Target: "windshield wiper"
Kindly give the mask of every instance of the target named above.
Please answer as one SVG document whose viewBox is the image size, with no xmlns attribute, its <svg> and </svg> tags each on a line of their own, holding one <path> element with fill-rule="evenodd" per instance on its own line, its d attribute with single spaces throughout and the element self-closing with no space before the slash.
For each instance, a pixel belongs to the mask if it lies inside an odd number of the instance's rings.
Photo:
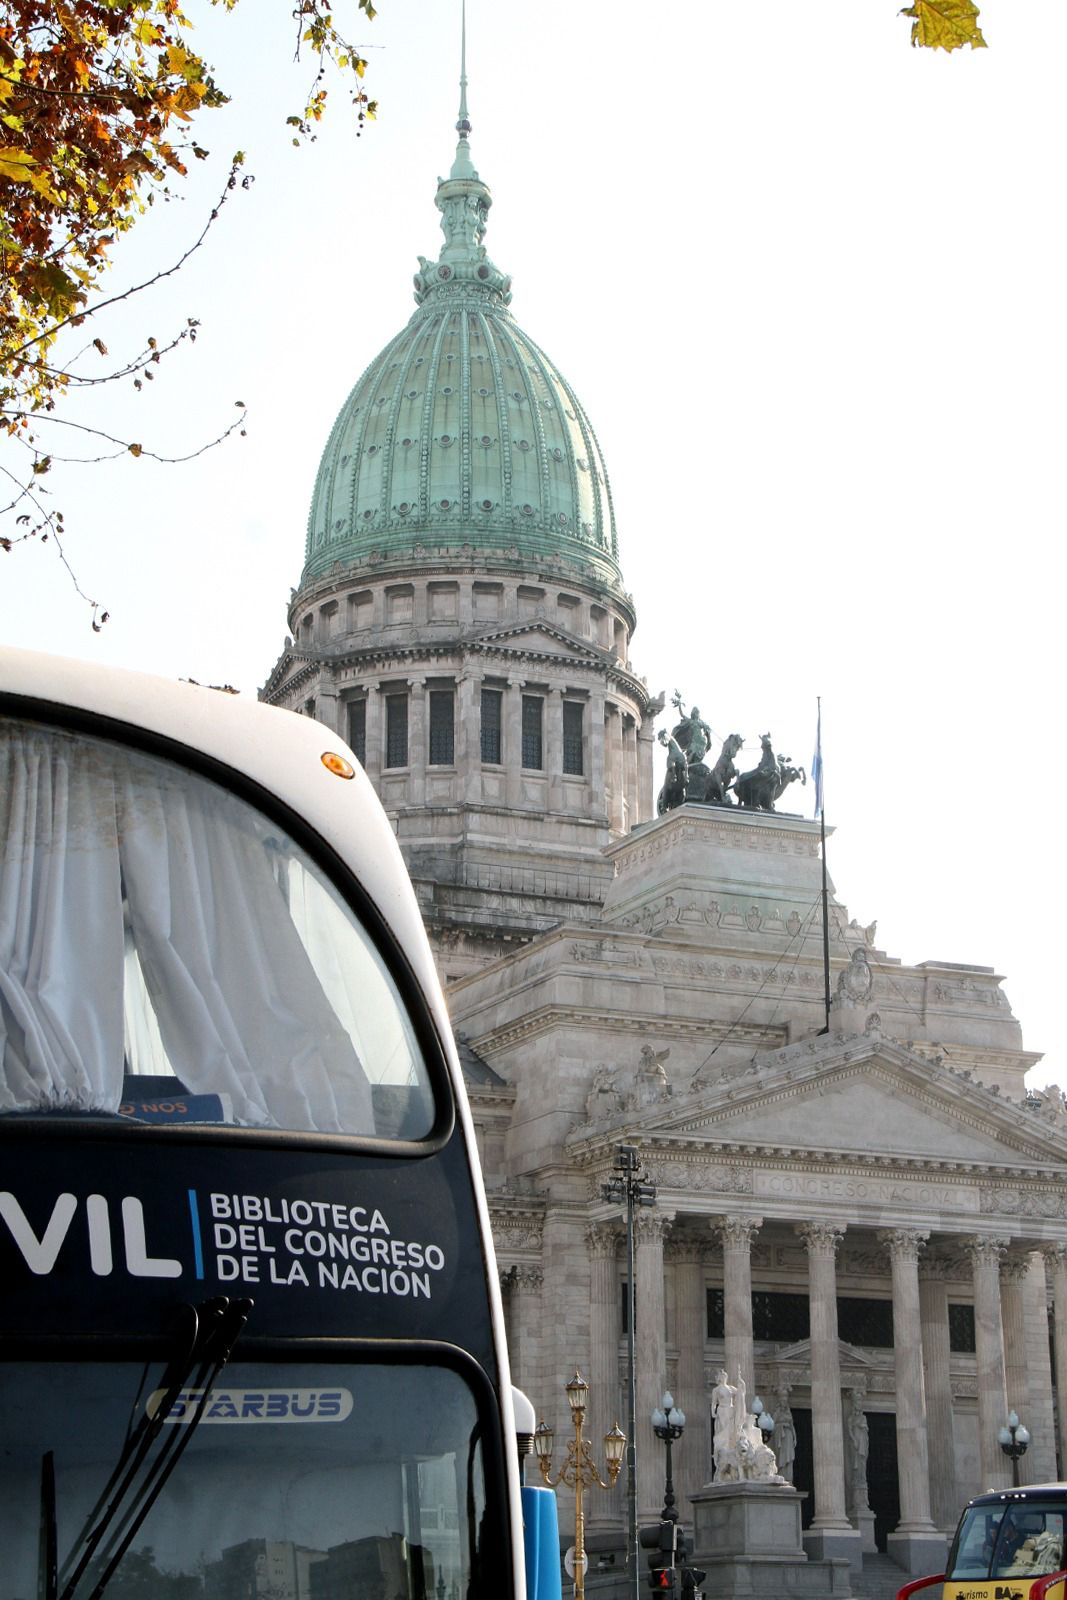
<svg viewBox="0 0 1067 1600">
<path fill-rule="evenodd" d="M 86 1573 L 95 1581 L 87 1600 L 99 1600 L 193 1436 L 206 1408 L 211 1390 L 252 1310 L 253 1302 L 247 1299 L 232 1301 L 220 1296 L 197 1308 L 187 1307 L 193 1318 L 193 1337 L 185 1355 L 172 1361 L 162 1375 L 159 1402 L 150 1415 L 147 1410 L 136 1428 L 130 1433 L 117 1463 L 58 1577 L 62 1590 L 45 1596 L 45 1600 L 72 1600 Z M 174 1425 L 154 1457 L 150 1455 L 181 1392 L 189 1386 L 200 1395 L 189 1421 Z"/>
</svg>

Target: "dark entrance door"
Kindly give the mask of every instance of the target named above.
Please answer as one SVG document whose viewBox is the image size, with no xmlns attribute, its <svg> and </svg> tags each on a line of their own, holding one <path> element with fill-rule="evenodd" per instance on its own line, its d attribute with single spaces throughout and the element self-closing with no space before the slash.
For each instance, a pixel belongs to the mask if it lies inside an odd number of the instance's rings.
<svg viewBox="0 0 1067 1600">
<path fill-rule="evenodd" d="M 792 1408 L 796 1438 L 796 1447 L 793 1468 L 793 1485 L 805 1494 L 801 1510 L 803 1529 L 809 1527 L 814 1514 L 812 1428 L 812 1415 L 810 1409 Z"/>
<path fill-rule="evenodd" d="M 874 1531 L 877 1548 L 882 1552 L 887 1549 L 886 1537 L 899 1522 L 900 1508 L 897 1457 L 896 1417 L 893 1413 L 866 1412 L 869 1434 L 869 1451 L 867 1467 L 868 1500 L 875 1517 Z"/>
</svg>

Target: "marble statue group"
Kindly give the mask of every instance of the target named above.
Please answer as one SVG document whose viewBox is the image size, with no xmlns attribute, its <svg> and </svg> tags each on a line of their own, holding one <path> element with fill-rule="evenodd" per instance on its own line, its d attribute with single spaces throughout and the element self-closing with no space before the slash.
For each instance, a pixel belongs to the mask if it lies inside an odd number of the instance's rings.
<svg viewBox="0 0 1067 1600">
<path fill-rule="evenodd" d="M 719 1483 L 745 1481 L 784 1484 L 787 1480 L 779 1474 L 774 1452 L 762 1437 L 755 1413 L 748 1410 L 745 1379 L 738 1372 L 735 1384 L 730 1382 L 724 1369 L 719 1371 L 712 1395 L 714 1482 Z"/>
<path fill-rule="evenodd" d="M 705 760 L 714 736 L 695 705 L 686 713 L 680 692 L 676 692 L 672 700 L 680 719 L 669 734 L 662 729 L 657 737 L 668 753 L 665 779 L 657 801 L 660 814 L 689 802 L 718 805 L 737 805 L 751 810 L 775 811 L 775 804 L 790 783 L 797 779 L 806 784 L 805 769 L 793 766 L 790 757 L 775 755 L 770 733 L 761 735 L 761 759 L 755 768 L 739 774 L 734 762 L 744 743 L 741 734 L 729 734 L 723 741 L 718 760 L 710 767 Z"/>
</svg>

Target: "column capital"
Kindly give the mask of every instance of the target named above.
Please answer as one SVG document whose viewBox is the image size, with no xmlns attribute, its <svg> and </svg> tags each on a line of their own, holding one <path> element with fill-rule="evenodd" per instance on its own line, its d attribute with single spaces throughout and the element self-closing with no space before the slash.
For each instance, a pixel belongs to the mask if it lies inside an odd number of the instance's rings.
<svg viewBox="0 0 1067 1600">
<path fill-rule="evenodd" d="M 509 675 L 506 680 L 508 688 L 515 690 L 520 690 L 526 686 L 527 680 L 523 677 L 513 675 Z"/>
<path fill-rule="evenodd" d="M 1028 1275 L 1031 1267 L 1030 1253 L 1012 1251 L 1003 1258 L 1001 1265 L 1001 1272 L 1002 1280 L 1014 1284 L 1021 1284 Z"/>
<path fill-rule="evenodd" d="M 673 1213 L 659 1211 L 637 1216 L 634 1220 L 635 1241 L 639 1244 L 644 1243 L 662 1243 L 673 1220 Z"/>
<path fill-rule="evenodd" d="M 590 1258 L 615 1259 L 617 1247 L 621 1232 L 617 1224 L 610 1222 L 594 1222 L 587 1227 L 585 1236 Z"/>
<path fill-rule="evenodd" d="M 1040 1247 L 1043 1255 L 1048 1266 L 1054 1270 L 1063 1267 L 1067 1267 L 1067 1243 L 1060 1243 L 1050 1244 L 1046 1243 Z"/>
<path fill-rule="evenodd" d="M 708 1242 L 694 1236 L 685 1234 L 668 1238 L 665 1245 L 665 1254 L 668 1261 L 681 1265 L 702 1265 L 707 1261 L 709 1247 Z"/>
<path fill-rule="evenodd" d="M 921 1280 L 941 1282 L 947 1280 L 950 1263 L 946 1256 L 934 1252 L 923 1254 L 919 1262 L 919 1275 Z"/>
<path fill-rule="evenodd" d="M 963 1239 L 962 1243 L 974 1266 L 990 1265 L 998 1267 L 1004 1253 L 1010 1245 L 1010 1237 L 978 1235 Z"/>
<path fill-rule="evenodd" d="M 511 1276 L 511 1282 L 516 1289 L 527 1293 L 540 1292 L 543 1285 L 543 1269 L 539 1266 L 527 1264 L 513 1268 Z"/>
<path fill-rule="evenodd" d="M 893 1263 L 917 1263 L 921 1251 L 929 1239 L 929 1232 L 901 1228 L 878 1230 L 876 1238 L 888 1251 Z"/>
<path fill-rule="evenodd" d="M 839 1246 L 846 1230 L 846 1225 L 817 1221 L 810 1221 L 795 1224 L 795 1232 L 802 1240 L 808 1249 L 809 1255 L 835 1258 Z"/>
<path fill-rule="evenodd" d="M 709 1219 L 712 1233 L 721 1245 L 723 1250 L 741 1250 L 748 1252 L 756 1235 L 763 1224 L 763 1218 L 740 1215 L 730 1215 L 723 1217 Z"/>
</svg>

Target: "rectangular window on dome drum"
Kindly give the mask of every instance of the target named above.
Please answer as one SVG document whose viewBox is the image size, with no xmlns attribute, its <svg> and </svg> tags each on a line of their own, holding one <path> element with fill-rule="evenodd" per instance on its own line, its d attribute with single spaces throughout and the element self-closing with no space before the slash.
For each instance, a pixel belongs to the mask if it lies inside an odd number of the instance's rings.
<svg viewBox="0 0 1067 1600">
<path fill-rule="evenodd" d="M 408 698 L 406 694 L 386 696 L 386 768 L 405 767 L 408 763 Z"/>
<path fill-rule="evenodd" d="M 538 696 L 522 696 L 522 768 L 539 770 L 543 768 L 543 699 Z"/>
<path fill-rule="evenodd" d="M 366 700 L 362 698 L 348 702 L 348 743 L 362 766 L 366 767 Z"/>
<path fill-rule="evenodd" d="M 481 759 L 484 764 L 502 764 L 502 691 L 493 689 L 481 689 Z"/>
<path fill-rule="evenodd" d="M 429 765 L 454 765 L 454 693 L 450 690 L 431 690 L 429 694 Z"/>
<path fill-rule="evenodd" d="M 583 761 L 583 732 L 584 710 L 582 702 L 565 700 L 563 704 L 563 774 L 582 776 L 584 770 Z"/>
</svg>

